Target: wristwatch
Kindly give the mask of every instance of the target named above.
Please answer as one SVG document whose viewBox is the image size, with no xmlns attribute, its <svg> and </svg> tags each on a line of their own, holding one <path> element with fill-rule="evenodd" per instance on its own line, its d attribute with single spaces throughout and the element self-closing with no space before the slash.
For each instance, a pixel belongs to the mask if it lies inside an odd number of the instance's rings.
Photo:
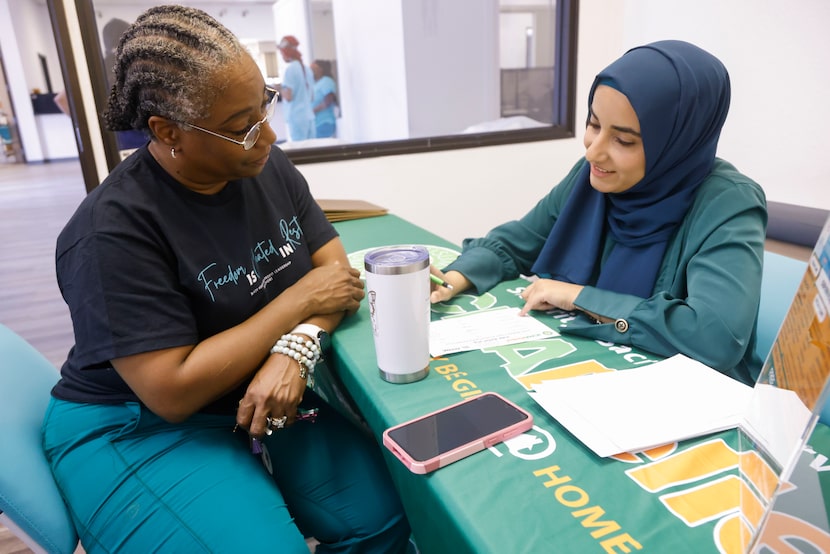
<svg viewBox="0 0 830 554">
<path fill-rule="evenodd" d="M 303 323 L 295 327 L 291 332 L 291 334 L 300 334 L 308 336 L 312 340 L 314 341 L 318 348 L 321 356 L 320 359 L 323 359 L 326 352 L 330 345 L 330 337 L 328 332 L 322 328 L 316 325 L 307 323 Z"/>
</svg>

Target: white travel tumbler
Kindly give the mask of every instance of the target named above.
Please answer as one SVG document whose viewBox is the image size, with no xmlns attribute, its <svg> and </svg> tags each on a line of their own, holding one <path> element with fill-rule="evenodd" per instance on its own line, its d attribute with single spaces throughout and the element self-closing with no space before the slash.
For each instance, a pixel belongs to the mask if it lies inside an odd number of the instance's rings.
<svg viewBox="0 0 830 554">
<path fill-rule="evenodd" d="M 429 369 L 430 280 L 429 275 L 429 254 L 424 246 L 392 246 L 375 249 L 365 254 L 366 286 L 378 365 L 382 379 L 394 383 L 409 383 L 425 378 Z"/>
</svg>

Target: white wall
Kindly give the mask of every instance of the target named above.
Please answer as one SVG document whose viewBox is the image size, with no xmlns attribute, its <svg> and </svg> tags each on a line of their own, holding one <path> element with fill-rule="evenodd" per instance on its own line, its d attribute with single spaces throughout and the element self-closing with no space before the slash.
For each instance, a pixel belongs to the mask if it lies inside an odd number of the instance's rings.
<svg viewBox="0 0 830 554">
<path fill-rule="evenodd" d="M 274 25 L 274 39 L 278 44 L 283 36 L 292 35 L 297 39 L 299 44 L 298 49 L 303 58 L 303 64 L 308 65 L 312 59 L 312 50 L 311 30 L 309 22 L 310 13 L 307 0 L 281 0 L 273 5 L 272 9 Z M 279 56 L 280 74 L 284 75 L 287 63 Z M 234 32 L 238 32 L 231 27 L 227 27 Z M 261 38 L 269 35 L 260 35 Z"/>
<path fill-rule="evenodd" d="M 274 19 L 271 6 L 264 4 L 239 4 L 232 1 L 223 2 L 192 0 L 194 1 L 180 1 L 176 3 L 201 9 L 218 20 L 242 40 L 261 40 L 266 37 L 274 37 L 276 32 L 274 26 Z M 94 0 L 95 13 L 100 35 L 100 31 L 107 22 L 114 18 L 118 18 L 131 23 L 143 12 L 150 7 L 147 2 L 124 0 Z"/>
<path fill-rule="evenodd" d="M 830 33 L 826 30 L 830 21 L 830 3 L 825 0 L 800 0 L 796 2 L 781 2 L 769 0 L 697 0 L 690 2 L 675 0 L 627 0 L 623 23 L 625 47 L 668 38 L 676 38 L 694 42 L 719 57 L 729 70 L 732 84 L 732 104 L 719 146 L 719 155 L 730 161 L 764 187 L 769 200 L 830 209 L 830 181 L 827 177 L 827 126 L 830 121 L 830 103 L 827 99 L 830 88 Z"/>
<path fill-rule="evenodd" d="M 373 0 L 334 0 L 333 4 L 338 71 L 338 88 L 342 117 L 338 122 L 338 137 L 355 142 L 395 140 L 408 136 L 408 121 L 406 111 L 406 69 L 399 61 L 405 58 L 401 1 Z M 352 121 L 360 121 L 360 125 L 354 125 Z M 379 20 L 385 24 L 378 25 Z"/>
<path fill-rule="evenodd" d="M 825 134 L 830 117 L 830 103 L 825 99 L 830 87 L 830 35 L 824 28 L 830 20 L 830 1 L 810 0 L 788 3 L 761 0 L 581 0 L 579 14 L 576 122 L 585 121 L 587 95 L 593 76 L 631 46 L 658 39 L 678 38 L 698 43 L 720 57 L 730 71 L 733 86 L 732 109 L 722 136 L 720 153 L 761 184 L 771 200 L 830 209 L 830 185 L 826 176 Z M 580 127 L 576 139 L 542 142 L 299 166 L 318 198 L 363 198 L 379 203 L 401 216 L 457 243 L 467 236 L 479 236 L 500 222 L 522 216 L 561 177 L 582 152 Z"/>
<path fill-rule="evenodd" d="M 448 2 L 433 0 L 334 0 L 333 6 L 337 56 L 338 86 L 342 117 L 338 124 L 338 137 L 348 142 L 372 142 L 455 134 L 474 124 L 497 119 L 499 114 L 498 44 L 492 40 L 497 30 L 497 0 L 455 0 Z"/>
<path fill-rule="evenodd" d="M 500 14 L 500 68 L 525 68 L 528 60 L 527 28 L 532 28 L 533 36 L 529 54 L 531 67 L 550 67 L 554 65 L 555 53 L 554 48 L 555 40 L 555 18 L 556 2 L 552 1 L 548 4 L 533 6 L 521 3 L 513 6 L 516 11 L 506 9 L 505 3 L 501 0 L 500 5 L 504 10 Z"/>
<path fill-rule="evenodd" d="M 53 113 L 47 114 L 35 115 L 35 123 L 40 137 L 43 156 L 44 160 L 66 160 L 78 157 L 78 151 L 73 128 L 70 118 L 65 113 Z"/>
<path fill-rule="evenodd" d="M 10 97 L 14 111 L 14 120 L 27 161 L 38 162 L 45 160 L 31 99 L 32 89 L 37 88 L 44 90 L 46 85 L 37 53 L 44 48 L 40 38 L 32 37 L 34 35 L 43 36 L 41 30 L 44 21 L 49 24 L 48 13 L 45 6 L 38 6 L 32 3 L 11 2 L 7 0 L 0 0 L 0 51 L 2 51 Z M 58 67 L 57 72 L 50 70 L 53 87 L 62 87 L 62 76 Z M 57 56 L 56 48 L 53 41 L 51 51 L 43 52 L 49 60 L 51 53 Z M 7 109 L 8 115 L 12 115 Z"/>
<path fill-rule="evenodd" d="M 562 177 L 582 153 L 580 129 L 579 138 L 366 159 L 302 165 L 298 168 L 306 176 L 315 195 L 322 198 L 363 198 L 387 207 L 396 214 L 459 244 L 464 237 L 482 235 L 498 223 L 521 216 Z M 593 75 L 620 54 L 623 34 L 619 22 L 623 15 L 622 4 L 619 0 L 582 0 L 580 11 L 579 48 L 576 121 L 584 121 L 587 114 L 586 99 Z"/>
<path fill-rule="evenodd" d="M 63 88 L 62 75 L 60 67 L 60 62 L 54 40 L 51 34 L 48 11 L 45 5 L 26 2 L 12 2 L 8 3 L 11 11 L 10 15 L 15 26 L 16 35 L 23 69 L 29 89 L 39 89 L 42 94 L 48 92 L 47 83 L 38 54 L 45 56 L 53 92 L 58 92 Z M 47 26 L 47 32 L 40 31 L 45 22 Z"/>
<path fill-rule="evenodd" d="M 309 63 L 315 59 L 332 60 L 337 57 L 335 38 L 335 31 L 332 6 L 318 3 L 312 3 L 310 7 L 311 11 L 311 37 L 312 41 L 311 58 Z"/>
<path fill-rule="evenodd" d="M 498 5 L 496 0 L 454 0 L 450 2 L 435 0 L 402 1 L 409 137 L 414 138 L 456 134 L 473 125 L 498 119 L 500 115 L 500 74 L 498 69 L 499 43 L 494 38 L 498 31 Z"/>
<path fill-rule="evenodd" d="M 535 14 L 528 12 L 519 12 L 515 13 L 507 12 L 499 15 L 499 67 L 503 69 L 512 68 L 523 68 L 528 67 L 528 43 L 526 33 L 528 28 L 535 29 Z M 538 64 L 531 63 L 529 66 L 535 66 Z M 529 56 L 535 58 L 535 53 Z"/>
</svg>

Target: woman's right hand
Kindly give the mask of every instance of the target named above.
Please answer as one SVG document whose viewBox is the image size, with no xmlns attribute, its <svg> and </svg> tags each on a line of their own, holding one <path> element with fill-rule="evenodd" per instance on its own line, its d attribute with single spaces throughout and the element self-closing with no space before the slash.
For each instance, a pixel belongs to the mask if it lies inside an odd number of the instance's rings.
<svg viewBox="0 0 830 554">
<path fill-rule="evenodd" d="M 449 288 L 435 283 L 431 283 L 430 303 L 435 303 L 447 301 L 454 297 L 457 294 L 469 288 L 471 284 L 464 275 L 456 271 L 450 271 L 446 274 L 432 265 L 430 265 L 430 273 L 453 287 Z"/>
<path fill-rule="evenodd" d="M 360 278 L 360 272 L 352 267 L 338 263 L 317 266 L 300 279 L 295 286 L 301 287 L 312 306 L 311 312 L 317 314 L 326 314 L 344 311 L 348 314 L 354 314 L 358 309 L 361 301 L 365 295 L 363 282 Z"/>
<path fill-rule="evenodd" d="M 285 425 L 294 424 L 297 407 L 302 400 L 308 382 L 300 377 L 298 362 L 285 354 L 275 354 L 270 356 L 255 374 L 238 406 L 236 423 L 254 436 L 261 437 L 268 428 L 266 417 L 281 418 L 285 416 Z"/>
</svg>

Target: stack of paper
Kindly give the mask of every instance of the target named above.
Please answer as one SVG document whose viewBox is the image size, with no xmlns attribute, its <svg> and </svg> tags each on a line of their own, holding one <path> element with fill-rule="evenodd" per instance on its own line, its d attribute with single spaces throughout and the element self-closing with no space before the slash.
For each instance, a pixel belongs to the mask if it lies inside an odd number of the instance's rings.
<svg viewBox="0 0 830 554">
<path fill-rule="evenodd" d="M 634 452 L 739 426 L 748 407 L 753 389 L 701 363 L 680 354 L 659 362 L 632 369 L 546 381 L 535 387 L 535 392 L 529 393 L 543 408 L 597 455 L 605 457 L 625 452 Z"/>
<path fill-rule="evenodd" d="M 372 217 L 386 214 L 388 210 L 382 207 L 363 200 L 339 199 L 316 199 L 317 203 L 324 211 L 328 220 L 333 222 Z"/>
<path fill-rule="evenodd" d="M 810 427 L 811 412 L 794 391 L 777 387 L 764 383 L 757 383 L 744 420 L 741 426 L 750 437 L 757 442 L 784 468 L 789 463 L 794 463 L 794 457 L 800 455 L 799 443 L 806 438 L 805 433 Z"/>
<path fill-rule="evenodd" d="M 540 321 L 530 316 L 519 316 L 520 308 L 503 308 L 484 310 L 431 322 L 429 330 L 429 350 L 431 356 L 436 357 L 464 351 L 477 350 L 490 347 L 521 343 L 527 341 L 548 339 L 559 335 L 558 333 Z"/>
</svg>

